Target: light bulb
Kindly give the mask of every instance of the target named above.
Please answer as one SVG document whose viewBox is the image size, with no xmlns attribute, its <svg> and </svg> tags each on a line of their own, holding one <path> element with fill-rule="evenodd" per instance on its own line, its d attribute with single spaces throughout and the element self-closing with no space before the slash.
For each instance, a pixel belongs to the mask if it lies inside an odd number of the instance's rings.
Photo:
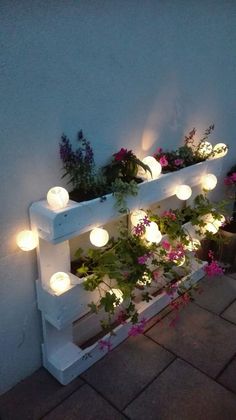
<svg viewBox="0 0 236 420">
<path fill-rule="evenodd" d="M 28 251 L 32 250 L 36 248 L 38 244 L 38 237 L 36 233 L 30 230 L 24 230 L 19 233 L 18 234 L 16 238 L 16 242 L 19 248 L 23 250 L 24 251 Z"/>
<path fill-rule="evenodd" d="M 220 227 L 221 226 L 225 223 L 226 220 L 224 215 L 222 215 L 221 214 L 220 219 L 221 220 L 215 219 L 215 223 L 214 221 L 215 225 L 216 225 Z"/>
<path fill-rule="evenodd" d="M 206 141 L 202 141 L 204 142 L 201 142 L 199 147 L 198 152 L 201 157 L 206 158 L 210 155 L 213 149 L 213 147 L 211 143 Z"/>
<path fill-rule="evenodd" d="M 132 225 L 135 226 L 137 226 L 140 222 L 141 221 L 146 217 L 147 217 L 147 213 L 145 211 L 141 210 L 136 210 L 132 212 L 130 217 Z"/>
<path fill-rule="evenodd" d="M 98 247 L 102 247 L 106 245 L 109 239 L 109 235 L 107 231 L 105 229 L 101 228 L 94 228 L 90 233 L 90 241 L 94 246 Z"/>
<path fill-rule="evenodd" d="M 201 228 L 202 232 L 204 233 L 208 232 L 214 234 L 215 234 L 218 232 L 220 225 L 220 221 L 215 219 L 212 215 L 213 214 L 209 213 L 205 215 L 201 217 L 201 218 L 205 224 L 205 226 Z"/>
<path fill-rule="evenodd" d="M 151 222 L 149 226 L 146 226 L 145 237 L 146 240 L 150 242 L 155 243 L 157 244 L 161 242 L 162 236 L 161 232 L 160 232 L 158 227 L 156 223 L 155 222 Z"/>
<path fill-rule="evenodd" d="M 202 181 L 202 186 L 205 190 L 209 191 L 214 189 L 217 183 L 217 177 L 213 174 L 207 174 L 203 176 Z"/>
<path fill-rule="evenodd" d="M 147 156 L 141 161 L 146 165 L 148 165 L 151 171 L 151 174 L 149 171 L 145 171 L 141 166 L 138 172 L 138 176 L 147 180 L 150 180 L 157 179 L 161 173 L 162 169 L 162 167 L 160 163 L 153 157 L 151 156 Z"/>
<path fill-rule="evenodd" d="M 190 238 L 188 235 L 186 239 L 189 241 L 188 245 L 185 245 L 185 249 L 189 250 L 190 251 L 194 251 L 198 249 L 201 245 L 201 244 L 199 240 L 195 238 Z"/>
<path fill-rule="evenodd" d="M 53 274 L 50 279 L 50 286 L 52 290 L 58 294 L 62 294 L 63 293 L 70 288 L 71 282 L 70 283 L 70 278 L 68 274 L 64 272 L 57 272 Z"/>
<path fill-rule="evenodd" d="M 151 284 L 152 280 L 150 277 L 151 276 L 146 273 L 144 273 L 141 280 L 139 280 L 135 283 L 139 286 L 147 286 Z"/>
<path fill-rule="evenodd" d="M 213 149 L 213 152 L 215 152 L 215 155 L 219 158 L 225 156 L 228 152 L 228 146 L 226 144 L 222 143 L 219 143 L 215 145 Z"/>
<path fill-rule="evenodd" d="M 54 187 L 50 189 L 47 194 L 47 201 L 50 207 L 54 210 L 58 210 L 63 208 L 67 206 L 69 199 L 69 195 L 66 189 L 61 187 Z"/>
<path fill-rule="evenodd" d="M 182 184 L 184 185 L 180 185 L 176 188 L 176 192 L 175 193 L 177 197 L 181 200 L 186 200 L 191 197 L 192 193 L 192 190 L 190 186 L 186 185 Z"/>
<path fill-rule="evenodd" d="M 114 288 L 114 289 L 109 290 L 110 295 L 111 294 L 115 294 L 116 298 L 119 299 L 119 303 L 113 303 L 113 306 L 116 307 L 120 305 L 123 301 L 123 294 L 121 290 L 119 289 Z"/>
</svg>

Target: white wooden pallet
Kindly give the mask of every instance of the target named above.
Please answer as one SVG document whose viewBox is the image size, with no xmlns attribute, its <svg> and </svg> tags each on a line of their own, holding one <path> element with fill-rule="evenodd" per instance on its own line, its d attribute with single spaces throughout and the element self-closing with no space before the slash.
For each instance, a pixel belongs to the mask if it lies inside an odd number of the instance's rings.
<svg viewBox="0 0 236 420">
<path fill-rule="evenodd" d="M 120 216 L 114 206 L 115 201 L 113 195 L 108 195 L 103 203 L 98 199 L 82 203 L 78 203 L 71 201 L 65 209 L 56 211 L 50 209 L 45 200 L 33 203 L 30 209 L 30 214 L 32 229 L 37 231 L 39 238 L 39 244 L 37 250 L 39 274 L 39 278 L 36 283 L 38 306 L 42 314 L 43 332 L 43 364 L 62 384 L 66 384 L 106 354 L 106 352 L 99 349 L 99 343 L 97 342 L 84 350 L 75 344 L 73 338 L 73 322 L 78 320 L 76 328 L 81 337 L 87 337 L 88 332 L 95 336 L 99 326 L 99 317 L 95 320 L 93 316 L 87 316 L 88 308 L 87 304 L 96 298 L 96 292 L 86 292 L 83 287 L 83 279 L 79 279 L 70 272 L 70 256 L 69 239 L 110 221 Z M 177 185 L 185 183 L 191 186 L 199 184 L 203 175 L 207 173 L 213 173 L 219 176 L 221 169 L 221 159 L 213 159 L 169 174 L 163 175 L 158 180 L 148 181 L 138 185 L 139 193 L 136 197 L 128 197 L 128 207 L 132 210 L 149 206 L 173 195 Z M 170 301 L 170 296 L 163 292 L 147 303 L 143 302 L 138 303 L 138 310 L 140 317 L 150 318 L 163 309 Z M 71 287 L 64 293 L 58 296 L 49 288 L 49 279 L 57 271 L 67 272 L 71 279 Z M 116 335 L 110 339 L 113 348 L 126 339 L 131 325 L 129 321 L 127 324 L 118 326 L 115 330 Z M 193 283 L 199 280 L 204 276 L 203 264 L 192 266 L 191 278 Z M 184 278 L 183 282 L 189 283 L 188 279 Z"/>
<path fill-rule="evenodd" d="M 73 201 L 69 201 L 68 206 L 61 210 L 53 210 L 49 208 L 46 200 L 39 201 L 32 204 L 30 208 L 30 215 L 32 225 L 37 227 L 38 234 L 41 238 L 54 244 L 59 243 L 72 238 L 119 217 L 120 215 L 115 207 L 115 200 L 114 195 L 110 194 L 105 196 L 105 201 L 98 198 L 82 203 L 78 203 Z M 221 159 L 214 159 L 199 163 L 171 173 L 161 175 L 158 179 L 144 182 L 138 185 L 139 192 L 137 196 L 127 198 L 127 207 L 131 210 L 139 208 L 144 208 L 171 196 L 175 194 L 176 185 L 187 184 L 191 187 L 200 184 L 204 174 L 211 173 L 219 176 L 221 169 Z"/>
</svg>

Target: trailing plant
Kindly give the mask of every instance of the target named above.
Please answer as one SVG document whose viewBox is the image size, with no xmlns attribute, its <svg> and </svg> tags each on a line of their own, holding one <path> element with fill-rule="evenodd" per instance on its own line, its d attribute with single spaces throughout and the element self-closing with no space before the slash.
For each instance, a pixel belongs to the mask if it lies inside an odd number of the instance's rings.
<svg viewBox="0 0 236 420">
<path fill-rule="evenodd" d="M 236 222 L 236 165 L 235 165 L 228 171 L 227 175 L 224 180 L 224 184 L 230 188 L 230 190 L 233 190 L 233 197 L 232 197 L 234 201 L 233 208 L 232 216 L 231 220 L 234 222 Z"/>
<path fill-rule="evenodd" d="M 128 183 L 129 182 L 124 182 L 121 178 L 117 178 L 112 183 L 111 188 L 114 196 L 116 200 L 116 204 L 115 204 L 120 213 L 127 213 L 128 211 L 127 203 L 126 199 L 130 196 L 136 196 L 138 193 L 138 187 L 137 183 L 133 180 L 132 180 Z"/>
</svg>

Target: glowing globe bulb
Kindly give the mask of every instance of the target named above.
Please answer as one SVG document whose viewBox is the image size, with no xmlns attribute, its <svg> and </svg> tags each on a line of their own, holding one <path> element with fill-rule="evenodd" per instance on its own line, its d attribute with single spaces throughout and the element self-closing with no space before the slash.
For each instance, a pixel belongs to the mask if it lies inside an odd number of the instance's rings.
<svg viewBox="0 0 236 420">
<path fill-rule="evenodd" d="M 141 210 L 136 210 L 131 213 L 131 222 L 133 226 L 137 226 L 140 222 L 140 221 L 146 217 L 147 217 L 147 215 L 145 211 Z"/>
<path fill-rule="evenodd" d="M 215 234 L 218 232 L 220 224 L 219 225 L 220 221 L 216 220 L 212 215 L 213 214 L 209 213 L 202 217 L 203 222 L 204 220 L 205 225 L 202 229 L 203 233 L 209 232 L 210 233 Z"/>
<path fill-rule="evenodd" d="M 54 210 L 58 210 L 63 208 L 67 206 L 69 199 L 69 195 L 66 189 L 61 187 L 54 187 L 50 189 L 47 194 L 47 201 L 50 207 Z"/>
<path fill-rule="evenodd" d="M 106 245 L 109 239 L 109 235 L 107 231 L 105 229 L 101 228 L 94 228 L 90 233 L 90 241 L 94 246 L 98 247 L 102 247 Z"/>
<path fill-rule="evenodd" d="M 36 233 L 30 230 L 23 230 L 18 234 L 16 238 L 16 242 L 19 248 L 24 251 L 28 251 L 32 250 L 36 248 L 38 244 L 38 237 Z"/>
<path fill-rule="evenodd" d="M 207 174 L 203 177 L 202 182 L 202 186 L 205 190 L 209 191 L 214 189 L 217 184 L 217 177 L 213 174 Z"/>
<path fill-rule="evenodd" d="M 206 141 L 202 141 L 200 145 L 198 151 L 199 155 L 204 158 L 208 157 L 211 153 L 213 149 L 213 147 L 211 143 Z"/>
<path fill-rule="evenodd" d="M 194 238 L 187 237 L 186 239 L 189 241 L 188 245 L 185 245 L 185 249 L 189 250 L 190 251 L 194 251 L 198 249 L 201 245 L 200 241 L 198 239 Z"/>
<path fill-rule="evenodd" d="M 114 288 L 114 289 L 109 290 L 109 291 L 110 294 L 114 294 L 115 295 L 118 300 L 119 298 L 119 303 L 117 302 L 118 303 L 113 303 L 113 306 L 116 307 L 120 305 L 123 301 L 123 294 L 121 290 L 119 289 Z"/>
<path fill-rule="evenodd" d="M 63 293 L 70 288 L 71 282 L 70 283 L 70 278 L 68 274 L 64 272 L 57 272 L 53 274 L 50 279 L 50 286 L 52 290 L 58 294 L 62 294 Z"/>
<path fill-rule="evenodd" d="M 146 165 L 148 165 L 151 171 L 151 174 L 149 171 L 145 171 L 142 167 L 137 174 L 147 180 L 150 180 L 157 179 L 161 173 L 162 169 L 162 167 L 160 163 L 153 157 L 151 156 L 147 156 L 141 161 Z"/>
<path fill-rule="evenodd" d="M 186 200 L 191 197 L 192 193 L 192 190 L 190 186 L 186 185 L 182 184 L 184 185 L 179 185 L 176 189 L 176 193 L 175 191 L 177 198 L 179 198 L 181 200 Z"/>
<path fill-rule="evenodd" d="M 155 243 L 157 244 L 161 242 L 162 236 L 161 232 L 160 232 L 158 227 L 156 223 L 155 222 L 151 222 L 149 226 L 146 227 L 145 235 L 145 239 L 150 242 Z"/>
<path fill-rule="evenodd" d="M 222 143 L 219 143 L 214 146 L 213 150 L 218 158 L 225 156 L 228 152 L 228 146 L 226 144 Z"/>
</svg>

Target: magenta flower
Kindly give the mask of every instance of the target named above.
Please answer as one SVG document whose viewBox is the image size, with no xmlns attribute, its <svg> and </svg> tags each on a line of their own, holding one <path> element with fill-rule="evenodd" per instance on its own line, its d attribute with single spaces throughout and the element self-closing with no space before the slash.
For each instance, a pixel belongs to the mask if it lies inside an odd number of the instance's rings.
<svg viewBox="0 0 236 420">
<path fill-rule="evenodd" d="M 168 166 L 169 162 L 168 164 L 168 161 L 165 156 L 163 156 L 159 159 L 159 163 L 160 163 L 162 167 L 164 167 Z"/>
<path fill-rule="evenodd" d="M 116 161 L 120 161 L 124 159 L 130 151 L 128 153 L 128 150 L 127 149 L 121 148 L 120 151 L 114 154 L 113 155 Z"/>
<path fill-rule="evenodd" d="M 175 159 L 174 164 L 177 166 L 181 166 L 184 162 L 184 160 L 182 159 Z"/>
<path fill-rule="evenodd" d="M 147 320 L 144 318 L 142 318 L 140 322 L 138 324 L 132 325 L 132 326 L 129 331 L 128 334 L 130 336 L 137 336 L 138 334 L 142 334 L 144 331 L 145 327 L 147 323 Z"/>
<path fill-rule="evenodd" d="M 209 276 L 221 275 L 224 274 L 224 270 L 220 266 L 217 261 L 213 260 L 205 267 L 204 268 L 205 273 Z"/>
<path fill-rule="evenodd" d="M 162 153 L 163 149 L 159 147 L 160 148 L 157 148 L 156 154 L 158 154 Z"/>
<path fill-rule="evenodd" d="M 146 226 L 150 226 L 151 221 L 149 220 L 147 216 L 145 216 L 142 220 L 143 225 Z"/>
<path fill-rule="evenodd" d="M 138 256 L 138 260 L 137 258 L 139 264 L 145 264 L 149 258 L 151 258 L 153 255 L 153 253 L 147 253 L 149 254 L 145 254 L 139 257 Z"/>
<path fill-rule="evenodd" d="M 158 270 L 154 270 L 156 271 L 152 271 L 154 272 L 152 273 L 154 281 L 158 281 L 160 276 L 160 272 Z"/>
</svg>

